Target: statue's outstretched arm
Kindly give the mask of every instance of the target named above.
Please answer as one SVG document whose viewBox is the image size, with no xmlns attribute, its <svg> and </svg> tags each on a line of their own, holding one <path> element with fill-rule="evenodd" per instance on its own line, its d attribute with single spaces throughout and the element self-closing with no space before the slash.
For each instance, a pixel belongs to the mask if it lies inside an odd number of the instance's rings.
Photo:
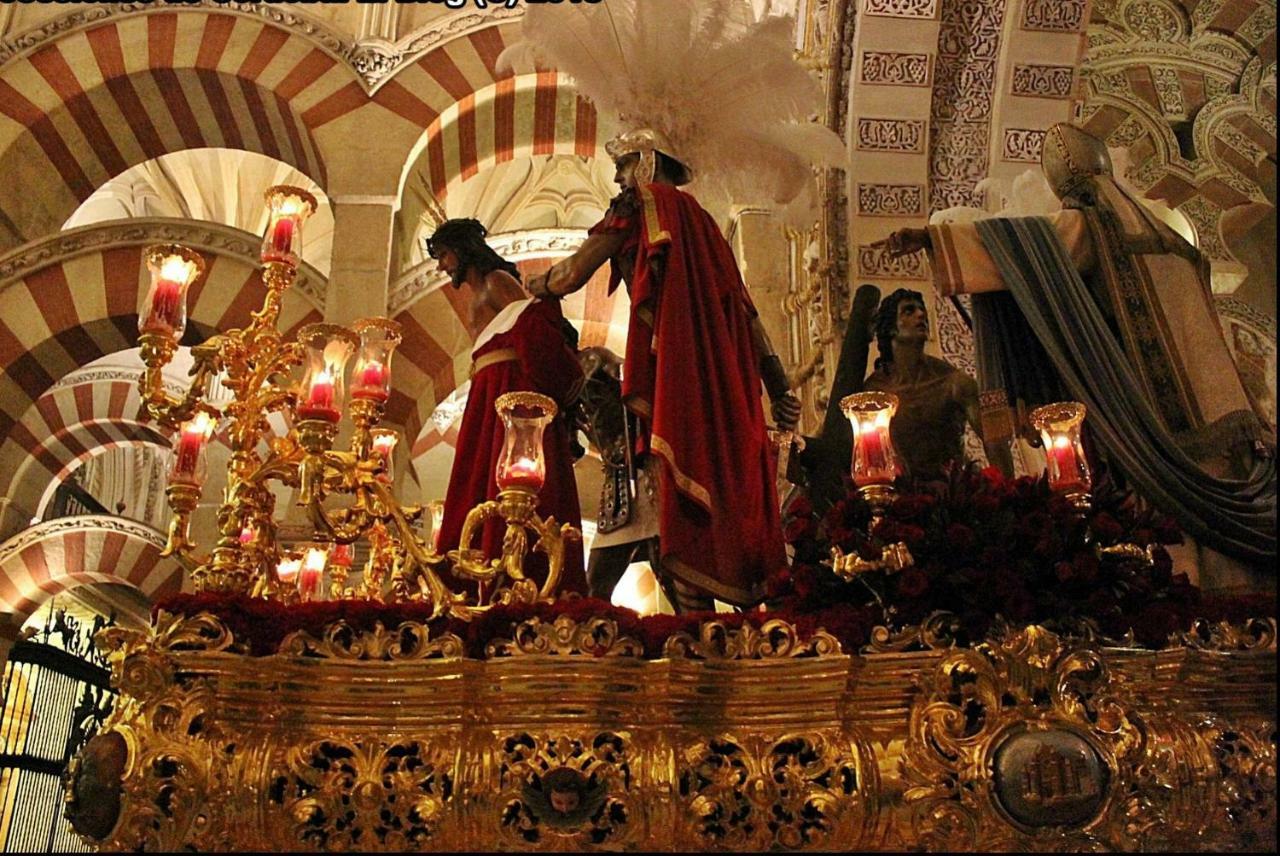
<svg viewBox="0 0 1280 856">
<path fill-rule="evenodd" d="M 526 286 L 535 297 L 563 297 L 584 287 L 597 270 L 622 250 L 626 239 L 623 232 L 601 232 L 591 236 L 570 256 L 557 263 L 546 273 L 531 276 Z"/>
</svg>

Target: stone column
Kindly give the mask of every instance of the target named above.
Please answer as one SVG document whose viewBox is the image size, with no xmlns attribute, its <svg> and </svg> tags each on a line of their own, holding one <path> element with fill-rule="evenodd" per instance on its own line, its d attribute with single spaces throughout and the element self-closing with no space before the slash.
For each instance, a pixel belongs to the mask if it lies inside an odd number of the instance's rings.
<svg viewBox="0 0 1280 856">
<path fill-rule="evenodd" d="M 391 266 L 392 237 L 396 205 L 395 197 L 373 196 L 337 196 L 332 200 L 335 220 L 332 258 L 325 314 L 328 321 L 345 324 L 357 318 L 384 315 L 387 311 L 388 279 Z"/>
</svg>

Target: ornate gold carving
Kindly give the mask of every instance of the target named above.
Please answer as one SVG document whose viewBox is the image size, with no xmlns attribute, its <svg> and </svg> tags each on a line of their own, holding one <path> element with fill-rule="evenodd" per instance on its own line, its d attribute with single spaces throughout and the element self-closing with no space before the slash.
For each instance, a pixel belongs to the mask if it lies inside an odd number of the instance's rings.
<svg viewBox="0 0 1280 856">
<path fill-rule="evenodd" d="M 397 740 L 324 738 L 292 746 L 284 753 L 283 764 L 273 772 L 267 809 L 276 833 L 287 832 L 275 840 L 281 848 L 337 852 L 374 849 L 396 852 L 433 846 L 441 820 L 454 795 L 453 752 L 445 747 L 410 739 Z"/>
<path fill-rule="evenodd" d="M 631 737 L 627 732 L 601 731 L 584 740 L 566 735 L 537 737 L 524 733 L 509 735 L 500 742 L 497 806 L 501 814 L 489 820 L 505 845 L 523 848 L 534 846 L 577 849 L 594 845 L 620 846 L 637 836 L 632 799 L 636 763 Z"/>
<path fill-rule="evenodd" d="M 977 648 L 954 648 L 952 616 L 933 615 L 911 640 L 880 635 L 877 651 L 854 658 L 819 649 L 834 642 L 826 637 L 805 657 L 792 629 L 740 633 L 708 621 L 697 644 L 686 636 L 667 659 L 646 660 L 603 619 L 525 624 L 525 636 L 560 639 L 516 656 L 494 650 L 493 660 L 396 657 L 393 631 L 356 634 L 343 624 L 307 640 L 296 634 L 272 657 L 247 657 L 216 617 L 159 615 L 150 633 L 109 630 L 98 641 L 109 650 L 120 699 L 102 734 L 126 747 L 120 818 L 97 847 L 110 850 L 340 850 L 567 849 L 680 850 L 858 849 L 1161 850 L 1267 846 L 1275 830 L 1275 718 L 1259 682 L 1275 687 L 1273 651 L 1115 650 L 1063 639 L 1038 626 L 1005 631 Z M 605 633 L 616 656 L 594 656 L 590 633 Z"/>
<path fill-rule="evenodd" d="M 807 640 L 802 640 L 798 631 L 793 625 L 779 619 L 774 619 L 764 623 L 759 629 L 746 624 L 735 630 L 718 621 L 708 621 L 701 624 L 698 639 L 685 632 L 678 633 L 669 638 L 663 647 L 663 655 L 668 657 L 716 660 L 761 660 L 816 656 L 840 656 L 839 642 L 827 632 L 819 630 Z"/>
<path fill-rule="evenodd" d="M 643 657 L 643 644 L 637 640 L 620 634 L 616 622 L 602 618 L 593 618 L 578 622 L 567 616 L 559 616 L 550 624 L 535 618 L 519 623 L 511 640 L 495 640 L 486 646 L 486 655 L 490 657 L 553 655 L 569 655 Z"/>
<path fill-rule="evenodd" d="M 446 634 L 437 639 L 431 639 L 427 625 L 414 622 L 403 622 L 393 631 L 388 631 L 380 621 L 376 623 L 374 630 L 361 632 L 340 621 L 326 628 L 320 639 L 304 631 L 295 631 L 280 642 L 279 653 L 292 656 L 309 656 L 345 660 L 382 660 L 397 661 L 462 657 L 464 652 L 462 640 L 454 634 Z"/>
<path fill-rule="evenodd" d="M 677 795 L 683 807 L 679 840 L 689 841 L 695 849 L 752 850 L 822 848 L 856 849 L 865 832 L 868 811 L 862 800 L 862 768 L 855 748 L 819 734 L 789 734 L 777 739 L 727 733 L 714 738 L 685 745 L 677 758 Z"/>
</svg>

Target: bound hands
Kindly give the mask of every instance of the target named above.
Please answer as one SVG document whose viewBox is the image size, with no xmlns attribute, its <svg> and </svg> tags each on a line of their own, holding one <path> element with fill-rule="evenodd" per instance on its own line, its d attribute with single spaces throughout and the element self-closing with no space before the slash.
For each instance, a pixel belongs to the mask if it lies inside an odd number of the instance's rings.
<svg viewBox="0 0 1280 856">
<path fill-rule="evenodd" d="M 776 398 L 771 397 L 771 412 L 777 429 L 781 431 L 793 431 L 797 429 L 801 413 L 801 403 L 794 393 L 789 391 Z"/>
<path fill-rule="evenodd" d="M 883 240 L 875 242 L 870 246 L 886 248 L 892 258 L 898 258 L 931 248 L 931 239 L 927 229 L 906 228 L 895 231 Z"/>
</svg>

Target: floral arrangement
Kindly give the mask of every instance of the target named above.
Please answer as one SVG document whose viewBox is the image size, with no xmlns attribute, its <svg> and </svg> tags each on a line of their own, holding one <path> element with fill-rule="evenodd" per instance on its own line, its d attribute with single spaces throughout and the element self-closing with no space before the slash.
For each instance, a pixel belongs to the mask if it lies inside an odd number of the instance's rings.
<svg viewBox="0 0 1280 856">
<path fill-rule="evenodd" d="M 681 616 L 663 615 L 641 616 L 632 610 L 597 599 L 572 596 L 549 603 L 498 606 L 469 622 L 451 618 L 430 619 L 431 606 L 421 603 L 388 604 L 370 600 L 321 601 L 296 604 L 241 595 L 209 594 L 178 594 L 155 604 L 152 611 L 191 616 L 207 612 L 220 620 L 246 652 L 254 656 L 274 655 L 285 638 L 298 630 L 317 634 L 340 620 L 357 632 L 373 631 L 378 623 L 391 630 L 406 622 L 427 624 L 433 638 L 450 632 L 463 640 L 467 657 L 482 659 L 489 641 L 513 638 L 518 624 L 536 617 L 548 623 L 563 615 L 579 622 L 602 617 L 617 622 L 619 634 L 642 641 L 646 658 L 661 658 L 666 640 L 683 631 L 697 637 L 702 621 L 715 620 L 734 630 L 748 624 L 758 628 L 771 619 L 781 618 L 796 627 L 801 642 L 809 640 L 818 629 L 836 636 L 844 651 L 855 651 L 868 640 L 875 623 L 875 611 L 867 607 L 844 604 L 833 610 L 794 611 L 789 609 L 732 613 L 693 613 Z"/>
<path fill-rule="evenodd" d="M 1166 546 L 1183 542 L 1176 521 L 1140 505 L 1132 494 L 1121 490 L 1103 473 L 1094 491 L 1092 511 L 1082 516 L 1042 478 L 1007 479 L 995 468 L 981 470 L 974 466 L 953 469 L 945 480 L 914 485 L 900 479 L 897 498 L 871 532 L 872 509 L 850 485 L 845 497 L 820 516 L 803 496 L 791 505 L 784 535 L 794 551 L 793 565 L 769 578 L 770 595 L 792 612 L 837 604 L 876 606 L 879 621 L 891 629 L 918 624 L 936 610 L 957 616 L 960 644 L 980 642 L 998 622 L 1042 624 L 1067 630 L 1087 622 L 1107 637 L 1130 640 L 1146 647 L 1163 647 L 1173 633 L 1186 632 L 1195 618 L 1235 621 L 1276 614 L 1274 598 L 1212 598 L 1202 593 L 1184 573 L 1177 572 Z M 905 542 L 915 560 L 913 566 L 899 572 L 874 571 L 846 582 L 827 565 L 833 546 L 870 560 L 880 556 L 884 545 Z M 1139 549 L 1106 550 L 1125 544 Z"/>
<path fill-rule="evenodd" d="M 156 604 L 154 610 L 186 615 L 208 612 L 219 618 L 252 656 L 273 655 L 287 635 L 303 629 L 314 634 L 341 620 L 358 632 L 373 630 L 378 623 L 391 630 L 403 622 L 428 623 L 433 637 L 449 632 L 464 640 L 467 656 L 482 659 L 489 641 L 513 638 L 517 625 L 534 617 L 550 623 L 562 615 L 580 621 L 598 617 L 616 621 L 619 633 L 643 642 L 646 658 L 661 657 L 666 640 L 681 632 L 697 635 L 702 622 L 714 619 L 732 629 L 780 618 L 794 625 L 804 641 L 820 629 L 834 635 L 846 653 L 855 653 L 869 642 L 877 625 L 895 631 L 917 625 L 939 610 L 956 615 L 956 643 L 977 644 L 1001 623 L 1036 623 L 1069 632 L 1089 623 L 1102 635 L 1158 649 L 1199 619 L 1237 623 L 1275 615 L 1274 597 L 1213 598 L 1203 593 L 1175 568 L 1166 546 L 1183 541 L 1175 521 L 1140 505 L 1103 475 L 1093 493 L 1093 511 L 1082 517 L 1041 478 L 1006 479 L 996 470 L 971 467 L 951 471 L 947 480 L 914 485 L 900 479 L 897 499 L 871 531 L 872 509 L 849 484 L 846 496 L 821 516 L 802 496 L 790 506 L 784 535 L 794 551 L 793 564 L 770 575 L 768 611 L 643 616 L 602 600 L 572 596 L 550 603 L 496 607 L 471 622 L 430 618 L 430 605 L 352 600 L 288 605 L 277 601 L 218 594 L 178 595 Z M 900 572 L 874 571 L 846 582 L 829 565 L 832 547 L 873 560 L 888 543 L 906 543 L 915 563 Z M 1111 556 L 1106 549 L 1119 545 L 1133 546 Z"/>
</svg>

